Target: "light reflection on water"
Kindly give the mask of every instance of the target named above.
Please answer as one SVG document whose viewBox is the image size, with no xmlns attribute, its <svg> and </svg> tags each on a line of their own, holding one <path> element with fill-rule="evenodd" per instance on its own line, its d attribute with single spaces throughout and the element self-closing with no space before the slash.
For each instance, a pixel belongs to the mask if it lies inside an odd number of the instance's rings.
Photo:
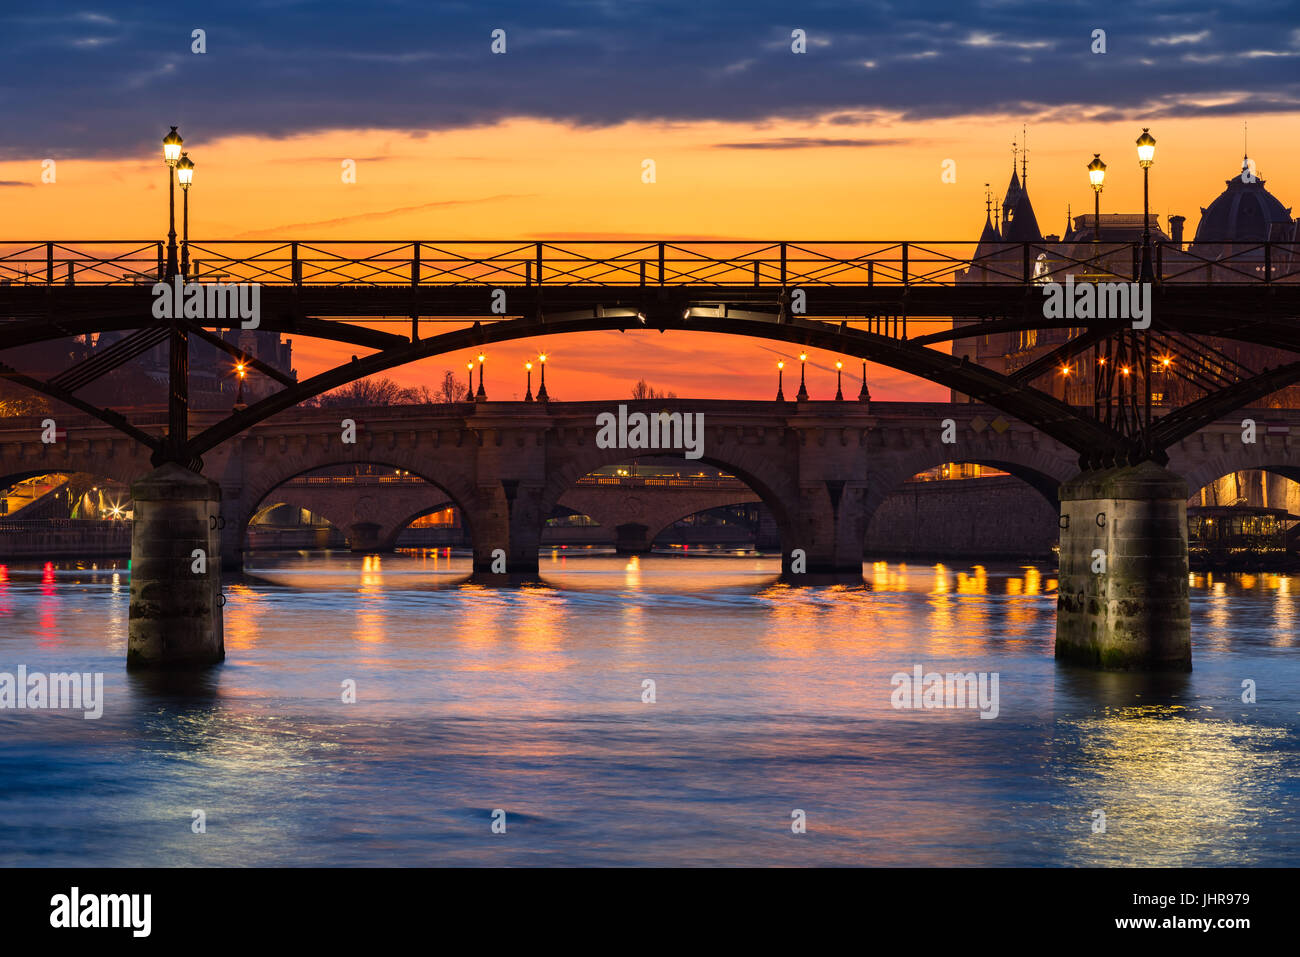
<svg viewBox="0 0 1300 957">
<path fill-rule="evenodd" d="M 104 671 L 107 703 L 99 722 L 68 714 L 0 711 L 0 864 L 916 864 L 925 865 L 1294 864 L 1298 853 L 1300 680 L 1290 576 L 1191 576 L 1195 672 L 1186 676 L 1111 675 L 1058 666 L 1052 657 L 1056 572 L 1045 566 L 868 563 L 861 586 L 806 587 L 777 582 L 778 559 L 750 554 L 627 557 L 559 549 L 542 555 L 543 584 L 504 591 L 467 583 L 469 556 L 453 553 L 252 555 L 248 574 L 226 582 L 226 665 L 198 679 L 124 672 L 128 579 L 124 562 L 0 566 L 0 670 Z M 897 711 L 890 707 L 891 675 L 917 664 L 934 671 L 988 671 L 1000 674 L 1000 717 L 982 721 L 974 711 Z M 490 811 L 507 809 L 508 835 L 490 834 Z M 789 833 L 792 808 L 808 812 L 808 834 Z M 1258 704 L 1241 703 L 1242 680 L 1258 683 Z M 194 808 L 206 811 L 208 833 L 190 832 Z M 342 683 L 356 681 L 358 703 L 342 704 Z M 641 703 L 643 679 L 655 680 L 656 703 Z M 1093 810 L 1105 811 L 1107 833 L 1092 833 Z"/>
</svg>

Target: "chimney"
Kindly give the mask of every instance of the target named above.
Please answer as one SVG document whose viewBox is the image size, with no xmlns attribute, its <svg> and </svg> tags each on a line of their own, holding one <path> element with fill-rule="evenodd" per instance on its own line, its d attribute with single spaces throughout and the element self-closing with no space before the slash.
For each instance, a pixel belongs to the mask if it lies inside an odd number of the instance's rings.
<svg viewBox="0 0 1300 957">
<path fill-rule="evenodd" d="M 1170 228 L 1170 237 L 1175 244 L 1181 246 L 1183 239 L 1183 233 L 1185 217 L 1180 215 L 1172 215 L 1168 217 Z"/>
</svg>

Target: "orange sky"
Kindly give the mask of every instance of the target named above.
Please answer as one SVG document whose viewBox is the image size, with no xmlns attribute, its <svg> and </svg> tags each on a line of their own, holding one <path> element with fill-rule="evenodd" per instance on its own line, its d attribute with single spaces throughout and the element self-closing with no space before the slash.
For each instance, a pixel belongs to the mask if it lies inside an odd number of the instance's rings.
<svg viewBox="0 0 1300 957">
<path fill-rule="evenodd" d="M 600 130 L 527 119 L 456 131 L 409 135 L 388 131 L 340 131 L 276 140 L 242 136 L 207 142 L 199 126 L 181 129 L 197 167 L 190 201 L 193 242 L 222 239 L 411 239 L 660 238 L 975 240 L 982 225 L 986 181 L 1001 200 L 1010 173 L 1012 140 L 1020 137 L 1020 120 L 1004 116 L 907 123 L 879 115 L 866 127 L 817 122 L 625 124 Z M 683 396 L 767 398 L 775 391 L 775 360 L 789 348 L 699 334 L 604 333 L 497 345 L 489 351 L 487 386 L 491 398 L 523 397 L 523 362 L 543 347 L 550 353 L 547 386 L 558 399 L 625 397 L 638 377 Z M 160 239 L 166 231 L 166 177 L 159 156 L 126 160 L 59 160 L 55 184 L 40 184 L 40 158 L 0 164 L 0 180 L 37 184 L 3 189 L 3 240 Z M 1029 131 L 1029 190 L 1043 233 L 1062 232 L 1068 202 L 1076 214 L 1092 211 L 1085 166 L 1095 151 L 1109 164 L 1102 212 L 1140 212 L 1142 183 L 1133 143 L 1142 125 L 1063 122 L 1035 124 Z M 1181 212 L 1191 237 L 1201 212 L 1241 167 L 1241 119 L 1168 119 L 1151 128 L 1159 143 L 1152 173 L 1152 208 L 1162 217 Z M 1300 118 L 1290 113 L 1250 117 L 1250 150 L 1269 189 L 1286 205 L 1300 205 Z M 872 366 L 868 375 L 876 399 L 946 398 L 946 389 Z M 299 339 L 294 342 L 295 365 L 302 378 L 348 357 L 352 348 Z M 466 355 L 453 353 L 389 373 L 403 384 L 435 381 L 447 367 L 464 377 Z M 834 395 L 834 354 L 813 353 L 808 374 L 814 399 Z M 727 145 L 821 139 L 869 139 L 876 145 L 730 149 Z M 357 182 L 345 185 L 339 175 L 343 159 L 357 160 Z M 641 182 L 642 159 L 656 162 L 656 183 Z M 942 163 L 956 161 L 956 184 L 941 183 Z M 844 384 L 856 396 L 856 376 Z"/>
</svg>

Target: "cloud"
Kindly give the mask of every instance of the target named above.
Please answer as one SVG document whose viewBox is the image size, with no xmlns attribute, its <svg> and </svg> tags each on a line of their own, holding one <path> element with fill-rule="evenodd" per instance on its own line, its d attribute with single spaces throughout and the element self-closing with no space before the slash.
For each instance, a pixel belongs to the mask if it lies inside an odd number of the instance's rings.
<svg viewBox="0 0 1300 957">
<path fill-rule="evenodd" d="M 0 180 L 0 187 L 30 187 L 35 185 L 32 183 L 20 181 L 8 181 Z"/>
<path fill-rule="evenodd" d="M 842 139 L 815 137 L 784 137 L 770 140 L 713 144 L 715 148 L 726 149 L 765 150 L 779 150 L 836 147 L 855 147 L 866 148 L 884 146 L 906 145 L 915 141 L 908 139 Z"/>
<path fill-rule="evenodd" d="M 1199 43 L 1211 35 L 1209 30 L 1203 30 L 1193 34 L 1181 34 L 1177 35 L 1153 38 L 1148 41 L 1151 45 L 1164 46 Z"/>
<path fill-rule="evenodd" d="M 39 17 L 0 12 L 0 100 L 6 103 L 6 130 L 0 160 L 53 156 L 117 158 L 151 153 L 169 123 L 206 140 L 235 135 L 290 136 L 329 130 L 392 129 L 410 133 L 486 126 L 521 116 L 595 128 L 633 121 L 746 123 L 858 113 L 923 118 L 978 117 L 1019 112 L 1023 104 L 1090 104 L 1131 116 L 1152 98 L 1248 89 L 1273 100 L 1300 98 L 1300 77 L 1293 66 L 1300 12 L 1287 0 L 1259 0 L 1244 8 L 1210 0 L 1141 0 L 1105 9 L 1109 53 L 1091 53 L 1091 16 L 1077 7 L 1010 0 L 983 3 L 822 0 L 809 10 L 809 52 L 791 53 L 789 39 L 796 13 L 785 0 L 750 0 L 744 7 L 661 0 L 615 2 L 496 0 L 488 20 L 478 5 L 327 0 L 311 5 L 231 0 L 207 29 L 207 54 L 191 54 L 188 29 L 177 28 L 174 6 L 151 0 L 121 6 L 111 18 L 84 14 L 72 0 L 47 0 Z M 492 54 L 490 30 L 506 29 L 507 53 Z M 72 47 L 89 36 L 106 42 Z M 1192 51 L 1210 68 L 1184 59 Z"/>
</svg>

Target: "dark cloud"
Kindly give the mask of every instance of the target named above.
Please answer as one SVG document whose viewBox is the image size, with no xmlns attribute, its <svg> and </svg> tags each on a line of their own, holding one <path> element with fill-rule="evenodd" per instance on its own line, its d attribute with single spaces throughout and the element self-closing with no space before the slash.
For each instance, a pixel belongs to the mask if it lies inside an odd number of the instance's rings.
<svg viewBox="0 0 1300 957">
<path fill-rule="evenodd" d="M 872 140 L 842 139 L 811 137 L 783 137 L 770 140 L 713 144 L 715 148 L 749 150 L 782 150 L 833 147 L 854 147 L 867 148 L 879 146 L 889 146 L 906 145 L 915 141 L 910 139 L 890 139 Z"/>
<path fill-rule="evenodd" d="M 18 181 L 12 181 L 0 180 L 0 187 L 30 187 L 34 185 L 33 183 Z"/>
<path fill-rule="evenodd" d="M 706 4 L 681 0 L 501 0 L 490 5 L 420 0 L 305 2 L 234 0 L 214 9 L 125 0 L 108 9 L 86 9 L 85 0 L 6 4 L 0 16 L 0 99 L 6 106 L 0 158 L 118 156 L 152 150 L 172 122 L 196 143 L 229 134 L 289 135 L 325 129 L 434 130 L 480 126 L 515 117 L 542 117 L 591 127 L 637 120 L 766 120 L 835 117 L 834 123 L 870 125 L 869 115 L 901 112 L 910 119 L 1006 113 L 1038 117 L 1189 115 L 1226 93 L 1248 94 L 1240 104 L 1214 107 L 1215 113 L 1252 112 L 1256 104 L 1300 102 L 1300 8 L 1291 0 L 1143 0 L 1122 4 L 1001 0 L 914 3 L 856 0 Z M 505 28 L 508 53 L 490 54 L 490 33 Z M 791 30 L 807 31 L 808 53 L 791 54 Z M 206 30 L 207 54 L 190 53 L 193 28 Z M 1107 31 L 1107 54 L 1090 53 L 1094 28 Z"/>
</svg>

